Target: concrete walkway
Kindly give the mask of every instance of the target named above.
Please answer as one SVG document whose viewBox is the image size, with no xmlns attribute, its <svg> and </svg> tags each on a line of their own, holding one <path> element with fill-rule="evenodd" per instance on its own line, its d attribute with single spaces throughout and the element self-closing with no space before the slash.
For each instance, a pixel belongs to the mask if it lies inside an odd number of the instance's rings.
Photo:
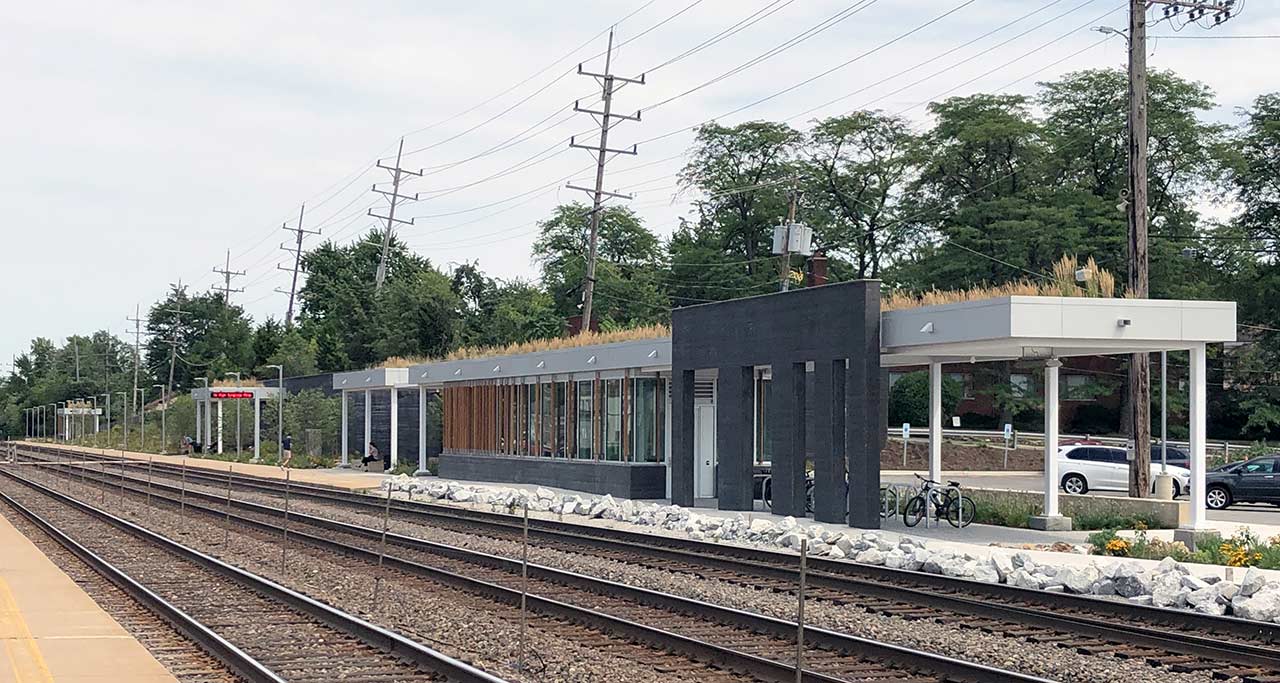
<svg viewBox="0 0 1280 683">
<path fill-rule="evenodd" d="M 120 681 L 135 683 L 175 683 L 176 679 L 136 640 L 4 517 L 0 516 L 0 679 L 0 683 L 110 683 Z"/>
</svg>

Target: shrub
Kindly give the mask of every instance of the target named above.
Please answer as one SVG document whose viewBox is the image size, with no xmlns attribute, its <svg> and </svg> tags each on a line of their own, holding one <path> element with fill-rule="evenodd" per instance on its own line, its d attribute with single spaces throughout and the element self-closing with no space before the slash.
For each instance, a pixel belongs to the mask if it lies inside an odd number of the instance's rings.
<svg viewBox="0 0 1280 683">
<path fill-rule="evenodd" d="M 927 371 L 916 371 L 904 375 L 895 382 L 889 394 L 888 417 L 890 425 L 899 425 L 903 423 L 910 423 L 914 425 L 927 425 L 929 412 L 929 377 Z M 959 383 L 944 377 L 942 384 L 942 407 L 944 415 L 951 415 L 962 398 L 963 388 Z"/>
<path fill-rule="evenodd" d="M 975 499 L 975 523 L 995 525 L 1017 528 L 1026 528 L 1028 524 L 1028 518 L 1039 513 L 1041 507 L 1037 504 L 1012 500 L 989 500 Z"/>
<path fill-rule="evenodd" d="M 1100 512 L 1084 512 L 1073 515 L 1073 526 L 1080 530 L 1117 529 L 1145 529 L 1161 526 L 1153 517 L 1142 515 L 1122 514 L 1112 511 L 1102 511 Z"/>
</svg>

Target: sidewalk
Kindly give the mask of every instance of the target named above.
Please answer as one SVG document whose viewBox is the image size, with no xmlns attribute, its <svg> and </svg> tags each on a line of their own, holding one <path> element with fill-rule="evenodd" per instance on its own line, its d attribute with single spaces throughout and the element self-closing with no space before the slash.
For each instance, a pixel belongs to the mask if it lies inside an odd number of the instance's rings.
<svg viewBox="0 0 1280 683">
<path fill-rule="evenodd" d="M 118 681 L 137 683 L 176 683 L 176 679 L 136 640 L 4 517 L 0 516 L 0 630 L 0 683 L 108 683 Z"/>
</svg>

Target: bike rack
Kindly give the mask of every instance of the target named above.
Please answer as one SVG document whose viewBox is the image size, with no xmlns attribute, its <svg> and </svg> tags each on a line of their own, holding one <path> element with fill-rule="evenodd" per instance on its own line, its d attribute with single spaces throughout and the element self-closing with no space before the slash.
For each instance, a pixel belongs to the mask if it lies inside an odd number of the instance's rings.
<svg viewBox="0 0 1280 683">
<path fill-rule="evenodd" d="M 881 490 L 885 492 L 892 491 L 892 501 L 889 496 L 881 496 L 881 517 L 887 519 L 895 518 L 901 514 L 906 502 L 915 496 L 918 491 L 915 485 L 907 483 L 890 483 L 881 485 Z M 893 509 L 889 510 L 892 503 Z"/>
<path fill-rule="evenodd" d="M 933 501 L 926 497 L 926 513 L 924 517 L 924 528 L 928 529 L 931 518 L 935 527 L 941 528 L 941 520 L 940 515 L 935 512 L 933 508 Z M 944 486 L 935 486 L 933 489 L 941 495 L 948 490 L 956 492 L 954 498 L 959 509 L 963 514 L 963 493 L 961 487 L 957 486 L 946 485 Z M 961 520 L 961 526 L 956 528 L 964 528 L 963 520 Z"/>
</svg>

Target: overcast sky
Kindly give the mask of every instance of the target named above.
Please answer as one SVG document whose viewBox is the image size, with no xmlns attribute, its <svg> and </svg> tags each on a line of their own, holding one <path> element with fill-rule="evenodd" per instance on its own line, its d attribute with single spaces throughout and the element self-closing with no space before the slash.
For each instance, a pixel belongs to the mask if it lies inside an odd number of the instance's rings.
<svg viewBox="0 0 1280 683">
<path fill-rule="evenodd" d="M 567 137 L 592 130 L 587 114 L 572 114 L 572 101 L 599 96 L 595 81 L 572 73 L 579 60 L 600 71 L 608 26 L 617 22 L 614 73 L 633 76 L 647 70 L 646 85 L 626 86 L 614 100 L 619 112 L 649 107 L 641 122 L 618 124 L 610 146 L 640 144 L 638 157 L 619 157 L 607 168 L 606 187 L 636 194 L 630 205 L 663 236 L 689 208 L 673 187 L 694 125 L 714 118 L 727 125 L 758 118 L 789 119 L 795 126 L 853 109 L 880 108 L 925 124 L 925 102 L 979 91 L 1032 92 L 1036 83 L 1075 69 L 1123 65 L 1124 42 L 1087 30 L 1096 24 L 1127 25 L 1119 0 L 562 0 L 558 2 L 63 2 L 13 5 L 0 20 L 0 151 L 0 203 L 5 217 L 0 262 L 5 278 L 0 362 L 39 336 L 55 339 L 105 328 L 121 337 L 137 303 L 145 309 L 179 279 L 201 290 L 213 285 L 229 248 L 239 301 L 256 320 L 284 314 L 287 254 L 278 249 L 304 201 L 306 227 L 323 229 L 323 238 L 348 243 L 373 225 L 364 209 L 379 204 L 369 186 L 388 177 L 372 165 L 405 134 L 406 166 L 428 171 L 407 187 L 425 198 L 404 210 L 417 221 L 398 232 L 408 244 L 442 268 L 471 259 L 495 277 L 535 277 L 528 253 L 539 220 L 558 202 L 586 198 L 563 184 L 591 184 L 593 161 L 585 151 L 567 149 Z M 1253 0 L 1228 25 L 1214 29 L 1153 27 L 1152 34 L 1182 36 L 1153 42 L 1151 64 L 1210 84 L 1222 105 L 1212 116 L 1226 122 L 1260 93 L 1279 90 L 1274 58 L 1280 41 L 1197 37 L 1280 33 L 1278 3 Z M 795 44 L 707 86 L 686 93 L 801 36 Z M 737 31 L 693 54 L 656 68 L 725 31 Z M 752 104 L 834 68 L 830 73 L 759 104 Z"/>
</svg>

